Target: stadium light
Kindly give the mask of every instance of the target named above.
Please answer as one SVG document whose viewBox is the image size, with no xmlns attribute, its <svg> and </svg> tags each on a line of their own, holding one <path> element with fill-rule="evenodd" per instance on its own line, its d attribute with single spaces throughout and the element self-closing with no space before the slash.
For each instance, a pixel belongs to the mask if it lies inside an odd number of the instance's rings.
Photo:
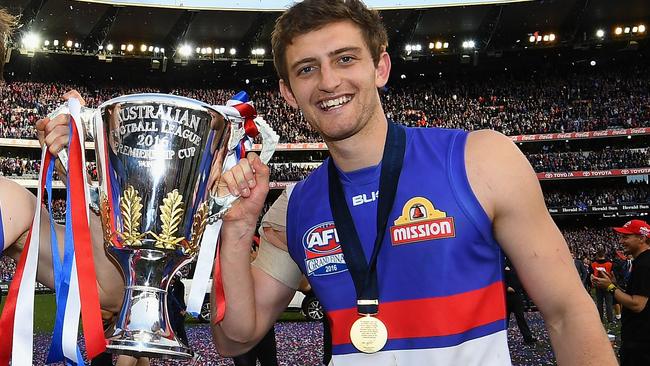
<svg viewBox="0 0 650 366">
<path fill-rule="evenodd" d="M 211 47 L 207 47 L 206 50 L 206 54 L 210 54 L 212 53 L 212 49 Z"/>
<path fill-rule="evenodd" d="M 30 32 L 23 37 L 22 41 L 23 47 L 24 47 L 29 50 L 33 50 L 37 48 L 39 46 L 40 42 L 40 38 L 37 34 Z"/>
<path fill-rule="evenodd" d="M 408 43 L 405 47 L 405 51 L 407 52 L 411 52 L 412 50 L 412 46 L 409 44 Z"/>
<path fill-rule="evenodd" d="M 125 51 L 126 50 L 126 46 L 125 44 L 121 44 L 120 49 L 121 51 Z"/>
<path fill-rule="evenodd" d="M 531 43 L 534 43 L 536 41 L 536 37 L 533 35 L 531 35 L 529 39 L 530 44 Z"/>
<path fill-rule="evenodd" d="M 192 47 L 187 44 L 183 44 L 178 50 L 181 56 L 185 57 L 189 57 L 192 53 Z"/>
<path fill-rule="evenodd" d="M 605 35 L 605 31 L 602 29 L 598 29 L 596 32 L 596 36 L 599 38 L 603 38 Z"/>
<path fill-rule="evenodd" d="M 223 54 L 225 53 L 225 47 L 224 49 L 223 47 L 219 49 L 220 52 L 218 53 Z"/>
<path fill-rule="evenodd" d="M 557 36 L 553 33 L 549 34 L 549 41 L 551 42 L 555 41 L 556 37 Z"/>
<path fill-rule="evenodd" d="M 153 52 L 154 50 L 154 46 L 149 46 L 148 49 L 149 52 Z"/>
<path fill-rule="evenodd" d="M 160 48 L 160 52 L 163 53 L 165 53 L 165 49 L 164 48 Z"/>
<path fill-rule="evenodd" d="M 596 66 L 596 64 L 597 64 L 595 60 L 592 60 L 590 63 L 591 66 Z"/>
<path fill-rule="evenodd" d="M 80 46 L 81 45 L 77 42 L 75 42 L 74 46 L 75 48 L 79 48 Z"/>
<path fill-rule="evenodd" d="M 236 55 L 237 51 L 235 48 L 231 48 L 229 51 L 229 54 L 232 56 Z"/>
<path fill-rule="evenodd" d="M 462 43 L 462 47 L 465 49 L 474 49 L 475 47 L 475 41 L 471 40 L 469 41 L 465 41 Z"/>
<path fill-rule="evenodd" d="M 159 53 L 160 52 L 160 48 L 159 47 L 155 47 L 154 50 L 155 53 Z"/>
<path fill-rule="evenodd" d="M 443 48 L 446 49 L 450 48 L 449 47 L 449 43 L 448 42 L 444 42 L 443 44 Z"/>
<path fill-rule="evenodd" d="M 50 41 L 49 40 L 45 40 L 44 42 L 44 46 L 47 47 L 50 45 Z"/>
<path fill-rule="evenodd" d="M 543 41 L 546 42 L 550 41 L 549 40 L 549 36 L 548 35 L 544 35 L 543 37 Z"/>
<path fill-rule="evenodd" d="M 58 47 L 59 43 L 59 42 L 58 40 L 54 40 L 53 42 L 53 46 Z"/>
<path fill-rule="evenodd" d="M 406 75 L 405 74 L 401 74 L 400 78 L 403 80 L 406 79 Z"/>
<path fill-rule="evenodd" d="M 623 32 L 623 28 L 621 27 L 616 27 L 615 30 L 615 34 L 617 35 L 621 35 Z"/>
<path fill-rule="evenodd" d="M 72 48 L 73 44 L 74 43 L 70 40 L 69 39 L 66 43 L 66 47 L 71 48 Z"/>
<path fill-rule="evenodd" d="M 146 52 L 147 50 L 147 46 L 144 44 L 142 44 L 140 48 L 141 53 L 142 52 Z"/>
<path fill-rule="evenodd" d="M 107 51 L 109 51 L 109 52 L 113 51 L 114 47 L 113 44 L 109 43 L 106 47 Z"/>
<path fill-rule="evenodd" d="M 629 34 L 630 32 L 630 27 L 625 27 L 623 30 L 623 31 L 625 34 Z"/>
<path fill-rule="evenodd" d="M 632 29 L 632 33 L 637 33 L 638 31 L 638 26 L 634 26 Z"/>
<path fill-rule="evenodd" d="M 132 52 L 134 48 L 133 44 L 128 44 L 126 48 L 127 53 L 128 52 Z"/>
<path fill-rule="evenodd" d="M 645 33 L 646 30 L 646 26 L 644 24 L 640 24 L 638 27 L 638 32 L 641 33 Z"/>
<path fill-rule="evenodd" d="M 100 51 L 103 50 L 104 46 L 103 48 L 103 45 L 99 45 L 98 48 Z"/>
</svg>

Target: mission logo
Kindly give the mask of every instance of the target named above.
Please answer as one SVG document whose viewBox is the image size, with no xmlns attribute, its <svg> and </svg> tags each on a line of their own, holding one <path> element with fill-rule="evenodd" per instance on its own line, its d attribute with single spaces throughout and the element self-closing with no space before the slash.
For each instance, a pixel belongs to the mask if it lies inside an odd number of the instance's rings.
<svg viewBox="0 0 650 366">
<path fill-rule="evenodd" d="M 391 241 L 393 245 L 399 245 L 437 239 L 450 238 L 455 237 L 455 227 L 453 217 L 447 217 L 446 213 L 436 209 L 428 199 L 421 197 L 416 197 L 409 200 L 403 207 L 402 214 L 398 219 L 394 221 L 394 226 L 390 227 L 391 237 Z"/>
<path fill-rule="evenodd" d="M 305 250 L 305 262 L 308 276 L 321 276 L 339 273 L 347 271 L 347 266 L 344 259 L 337 231 L 333 222 L 329 221 L 314 226 L 307 231 L 303 236 L 302 243 Z"/>
</svg>

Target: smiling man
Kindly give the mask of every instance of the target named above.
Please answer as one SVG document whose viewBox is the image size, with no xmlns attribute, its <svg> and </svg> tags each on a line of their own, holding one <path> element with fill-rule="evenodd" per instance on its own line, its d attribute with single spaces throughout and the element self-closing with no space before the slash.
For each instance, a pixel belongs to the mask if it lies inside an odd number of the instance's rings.
<svg viewBox="0 0 650 366">
<path fill-rule="evenodd" d="M 294 5 L 277 20 L 272 42 L 282 95 L 291 106 L 300 109 L 309 123 L 325 140 L 332 157 L 278 201 L 263 220 L 267 252 L 261 252 L 252 267 L 248 264 L 248 246 L 268 189 L 268 170 L 255 155 L 224 175 L 224 188 L 243 197 L 227 215 L 222 232 L 221 260 L 227 312 L 223 321 L 212 328 L 215 341 L 221 354 L 238 354 L 251 347 L 263 336 L 292 297 L 301 273 L 306 276 L 325 309 L 332 327 L 333 365 L 509 365 L 502 262 L 505 252 L 519 272 L 522 283 L 543 314 L 560 365 L 613 365 L 617 364 L 593 303 L 583 289 L 563 237 L 547 212 L 536 176 L 525 157 L 507 137 L 493 131 L 468 132 L 455 130 L 405 128 L 386 119 L 377 90 L 387 84 L 391 67 L 386 34 L 378 13 L 370 10 L 359 0 L 306 0 Z M 288 214 L 276 218 L 285 206 Z"/>
<path fill-rule="evenodd" d="M 647 304 L 650 293 L 650 247 L 650 226 L 647 222 L 637 219 L 627 222 L 623 227 L 613 228 L 619 235 L 619 242 L 623 248 L 625 253 L 633 257 L 632 268 L 626 291 L 621 290 L 617 285 L 613 283 L 610 275 L 606 273 L 599 277 L 592 276 L 592 280 L 599 289 L 606 290 L 613 294 L 614 298 L 623 306 L 621 332 L 622 344 L 620 350 L 621 366 L 650 365 L 650 308 Z"/>
</svg>

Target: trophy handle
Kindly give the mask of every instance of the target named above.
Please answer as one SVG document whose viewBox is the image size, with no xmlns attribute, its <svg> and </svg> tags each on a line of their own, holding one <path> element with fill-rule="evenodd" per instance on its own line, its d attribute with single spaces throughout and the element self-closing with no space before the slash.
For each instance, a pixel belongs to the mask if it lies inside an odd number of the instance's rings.
<svg viewBox="0 0 650 366">
<path fill-rule="evenodd" d="M 86 137 L 90 137 L 94 138 L 94 127 L 92 122 L 94 115 L 98 111 L 94 109 L 82 106 L 80 108 L 80 114 L 81 122 L 84 127 Z M 92 210 L 99 213 L 99 189 L 89 184 L 89 188 L 90 196 L 89 205 Z M 71 113 L 67 102 L 54 109 L 54 111 L 46 116 L 51 120 L 61 115 L 68 115 Z M 68 161 L 68 152 L 67 148 L 64 148 L 58 152 L 57 156 L 63 168 L 67 173 Z"/>
<path fill-rule="evenodd" d="M 264 164 L 268 164 L 272 157 L 279 141 L 279 136 L 269 125 L 263 118 L 258 116 L 254 120 L 256 126 L 262 138 L 262 146 L 260 154 L 260 158 Z M 210 209 L 209 222 L 211 223 L 221 218 L 239 197 L 230 194 L 220 197 L 210 193 Z M 233 128 L 232 136 L 228 147 L 231 152 L 234 149 L 244 135 L 244 131 L 243 127 L 238 127 L 237 129 Z M 234 122 L 233 127 L 237 124 Z"/>
</svg>

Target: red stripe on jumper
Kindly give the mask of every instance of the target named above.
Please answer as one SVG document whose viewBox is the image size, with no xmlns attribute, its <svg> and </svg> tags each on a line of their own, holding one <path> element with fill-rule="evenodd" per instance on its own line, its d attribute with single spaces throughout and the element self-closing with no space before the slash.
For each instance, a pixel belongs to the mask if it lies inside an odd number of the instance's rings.
<svg viewBox="0 0 650 366">
<path fill-rule="evenodd" d="M 384 322 L 387 328 L 389 339 L 418 338 L 453 335 L 462 333 L 477 327 L 505 318 L 505 301 L 503 284 L 500 280 L 484 288 L 450 296 L 413 300 L 398 301 L 379 304 L 379 312 L 377 317 Z M 332 339 L 333 345 L 351 344 L 349 332 L 352 325 L 359 317 L 356 307 L 354 308 L 332 311 L 327 313 L 332 327 Z"/>
</svg>

